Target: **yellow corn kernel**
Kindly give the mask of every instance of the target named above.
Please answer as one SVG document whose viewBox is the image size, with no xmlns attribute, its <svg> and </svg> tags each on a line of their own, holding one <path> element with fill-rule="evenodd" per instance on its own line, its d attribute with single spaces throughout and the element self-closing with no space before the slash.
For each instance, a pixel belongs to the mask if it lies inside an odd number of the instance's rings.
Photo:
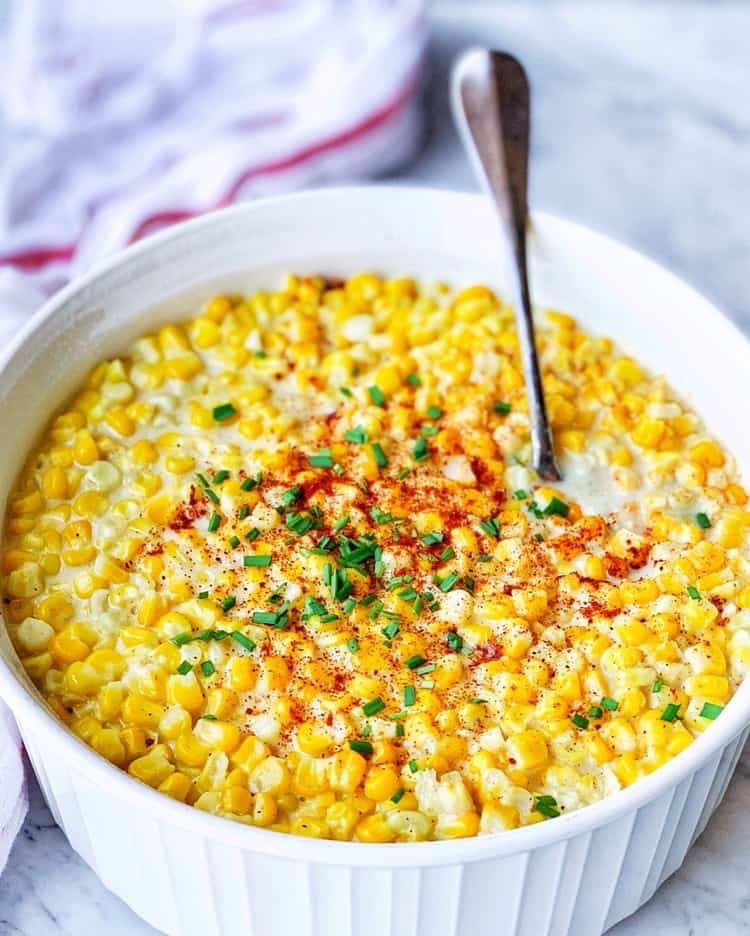
<svg viewBox="0 0 750 936">
<path fill-rule="evenodd" d="M 239 729 L 233 724 L 218 719 L 212 720 L 202 718 L 195 724 L 194 733 L 201 742 L 212 751 L 222 751 L 229 754 L 238 747 L 241 739 Z"/>
<path fill-rule="evenodd" d="M 364 785 L 365 796 L 376 802 L 383 802 L 390 799 L 400 786 L 400 777 L 395 767 L 383 764 L 384 765 L 374 765 L 369 769 Z"/>
<path fill-rule="evenodd" d="M 98 446 L 90 432 L 85 429 L 81 429 L 76 434 L 73 449 L 74 458 L 77 463 L 83 465 L 91 465 L 100 458 L 100 454 Z"/>
<path fill-rule="evenodd" d="M 250 691 L 255 687 L 257 680 L 257 666 L 250 658 L 243 656 L 235 656 L 230 661 L 228 667 L 228 676 L 229 686 L 234 690 L 238 692 L 243 692 Z"/>
<path fill-rule="evenodd" d="M 55 635 L 50 644 L 49 649 L 57 663 L 61 665 L 84 660 L 91 653 L 89 645 L 79 638 L 73 635 L 65 630 Z"/>
<path fill-rule="evenodd" d="M 172 674 L 167 681 L 167 698 L 170 704 L 179 705 L 194 715 L 199 713 L 203 708 L 204 698 L 200 684 L 194 672 L 190 671 L 186 674 Z"/>
<path fill-rule="evenodd" d="M 126 699 L 122 707 L 122 717 L 125 722 L 131 725 L 147 729 L 157 729 L 160 720 L 164 714 L 164 707 L 138 693 L 131 693 Z"/>
<path fill-rule="evenodd" d="M 221 807 L 224 811 L 242 815 L 247 814 L 251 809 L 253 804 L 250 792 L 245 788 L 238 786 L 234 786 L 223 791 L 221 799 Z"/>
<path fill-rule="evenodd" d="M 706 440 L 698 443 L 691 448 L 687 456 L 691 462 L 706 468 L 719 468 L 723 466 L 725 459 L 720 447 L 713 441 Z"/>
<path fill-rule="evenodd" d="M 207 693 L 206 704 L 206 711 L 210 714 L 214 715 L 218 719 L 224 719 L 232 713 L 236 708 L 239 702 L 239 698 L 233 690 L 222 687 L 213 689 Z"/>
<path fill-rule="evenodd" d="M 350 793 L 354 792 L 361 782 L 367 769 L 367 762 L 364 757 L 356 752 L 348 749 L 336 753 L 331 760 L 329 778 L 332 789 L 339 792 Z"/>
<path fill-rule="evenodd" d="M 116 406 L 109 409 L 104 416 L 104 420 L 108 426 L 120 435 L 126 437 L 131 435 L 135 432 L 136 426 L 134 421 L 124 406 Z"/>
<path fill-rule="evenodd" d="M 513 758 L 517 767 L 523 770 L 537 769 L 544 765 L 548 758 L 548 751 L 545 737 L 541 732 L 534 729 L 530 729 L 516 734 L 508 740 L 508 747 L 509 757 Z"/>
<path fill-rule="evenodd" d="M 191 787 L 192 781 L 186 774 L 176 771 L 168 776 L 158 787 L 159 791 L 180 802 L 185 802 Z"/>
<path fill-rule="evenodd" d="M 268 756 L 269 750 L 267 746 L 256 737 L 251 735 L 245 738 L 240 745 L 231 755 L 231 759 L 232 763 L 241 767 L 249 772 L 258 764 Z"/>
<path fill-rule="evenodd" d="M 291 786 L 291 776 L 289 770 L 283 760 L 277 757 L 269 756 L 256 765 L 249 774 L 249 789 L 255 793 L 270 793 L 276 796 L 288 792 Z"/>
<path fill-rule="evenodd" d="M 195 768 L 203 766 L 206 762 L 210 753 L 210 749 L 191 731 L 183 734 L 178 737 L 174 746 L 175 757 L 177 761 L 178 765 Z"/>
<path fill-rule="evenodd" d="M 290 679 L 290 673 L 288 665 L 285 659 L 279 656 L 269 656 L 264 659 L 262 665 L 263 671 L 261 681 L 261 686 L 264 691 L 271 691 L 275 690 L 282 691 L 287 687 Z"/>
<path fill-rule="evenodd" d="M 278 813 L 277 801 L 271 793 L 265 792 L 260 792 L 255 795 L 252 811 L 252 817 L 254 824 L 263 827 L 267 827 L 276 821 Z"/>
<path fill-rule="evenodd" d="M 128 726 L 122 730 L 120 736 L 126 751 L 126 759 L 129 761 L 141 756 L 147 751 L 146 738 L 145 733 L 142 728 L 132 726 Z"/>
<path fill-rule="evenodd" d="M 148 753 L 134 760 L 129 764 L 128 772 L 138 780 L 154 788 L 160 786 L 176 769 L 169 759 L 169 750 L 166 745 L 159 744 L 153 746 Z"/>
<path fill-rule="evenodd" d="M 442 815 L 439 816 L 435 827 L 435 837 L 438 839 L 450 839 L 474 836 L 478 834 L 480 823 L 480 816 L 475 812 L 470 812 L 460 816 Z"/>
<path fill-rule="evenodd" d="M 123 766 L 126 762 L 126 749 L 121 739 L 119 730 L 115 728 L 103 728 L 94 733 L 89 742 L 93 748 L 98 753 L 117 766 Z"/>
<path fill-rule="evenodd" d="M 730 690 L 728 679 L 724 676 L 715 675 L 704 673 L 688 677 L 685 681 L 685 691 L 690 695 L 705 698 L 719 702 L 724 702 L 729 698 Z"/>
<path fill-rule="evenodd" d="M 98 491 L 91 490 L 83 492 L 75 498 L 72 504 L 74 512 L 80 516 L 87 518 L 93 518 L 102 514 L 107 507 L 107 500 L 105 496 Z"/>
<path fill-rule="evenodd" d="M 173 357 L 166 361 L 164 365 L 166 375 L 171 378 L 178 380 L 186 381 L 191 379 L 203 371 L 203 363 L 200 357 L 194 353 L 187 354 Z"/>
<path fill-rule="evenodd" d="M 376 813 L 362 819 L 355 828 L 355 837 L 359 842 L 382 843 L 386 843 L 395 841 L 397 836 L 395 829 L 389 824 L 384 814 Z"/>
<path fill-rule="evenodd" d="M 166 613 L 168 604 L 165 598 L 159 595 L 152 595 L 143 599 L 138 608 L 138 617 L 139 623 L 145 627 L 152 627 L 162 620 Z M 189 624 L 185 629 L 190 630 Z"/>
<path fill-rule="evenodd" d="M 165 460 L 165 469 L 172 474 L 184 474 L 191 471 L 195 468 L 195 461 L 193 457 L 188 455 L 168 455 Z"/>
<path fill-rule="evenodd" d="M 632 439 L 639 447 L 647 449 L 656 449 L 664 436 L 667 424 L 662 420 L 644 416 L 639 421 L 632 433 Z"/>
<path fill-rule="evenodd" d="M 54 466 L 47 469 L 44 473 L 42 480 L 42 490 L 45 497 L 49 499 L 61 499 L 67 497 L 68 493 L 68 486 L 67 475 L 63 468 Z"/>
<path fill-rule="evenodd" d="M 146 439 L 141 439 L 133 445 L 129 453 L 131 458 L 136 465 L 143 466 L 153 464 L 158 458 L 158 451 L 152 442 Z"/>
<path fill-rule="evenodd" d="M 297 730 L 296 737 L 298 748 L 305 753 L 314 757 L 319 757 L 327 752 L 331 745 L 332 741 L 331 737 L 327 734 L 313 721 L 309 721 L 301 724 Z"/>
</svg>

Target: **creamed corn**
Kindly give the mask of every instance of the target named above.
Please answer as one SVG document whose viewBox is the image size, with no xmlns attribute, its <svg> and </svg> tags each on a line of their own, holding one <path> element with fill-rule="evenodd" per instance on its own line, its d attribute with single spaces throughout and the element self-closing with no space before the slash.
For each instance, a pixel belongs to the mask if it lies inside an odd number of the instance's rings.
<svg viewBox="0 0 750 936">
<path fill-rule="evenodd" d="M 142 782 L 181 802 L 252 825 L 319 838 L 380 842 L 452 838 L 510 829 L 573 810 L 629 785 L 678 754 L 717 717 L 750 666 L 750 516 L 733 461 L 668 387 L 604 339 L 588 336 L 566 315 L 550 310 L 539 330 L 543 380 L 565 481 L 542 485 L 531 470 L 527 407 L 512 311 L 482 285 L 459 290 L 362 273 L 343 282 L 290 276 L 280 292 L 217 296 L 193 319 L 136 340 L 124 357 L 99 363 L 32 453 L 8 504 L 2 560 L 3 599 L 8 629 L 26 670 L 57 715 L 95 751 Z"/>
</svg>

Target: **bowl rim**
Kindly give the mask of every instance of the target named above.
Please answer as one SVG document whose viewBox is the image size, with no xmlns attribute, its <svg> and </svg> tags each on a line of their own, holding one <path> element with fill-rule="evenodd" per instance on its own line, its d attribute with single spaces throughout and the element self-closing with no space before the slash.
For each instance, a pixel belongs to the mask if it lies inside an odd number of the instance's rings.
<svg viewBox="0 0 750 936">
<path fill-rule="evenodd" d="M 456 840 L 384 844 L 320 840 L 263 829 L 210 814 L 174 800 L 140 782 L 106 760 L 78 738 L 22 683 L 20 676 L 0 652 L 0 697 L 21 717 L 24 730 L 57 749 L 69 770 L 79 770 L 86 783 L 103 790 L 163 821 L 236 848 L 294 860 L 353 867 L 420 867 L 452 865 L 518 854 L 585 834 L 629 815 L 694 774 L 739 735 L 750 723 L 750 679 L 742 683 L 720 716 L 689 747 L 643 779 L 596 802 L 555 819 L 504 832 Z M 0 354 L 0 374 L 40 327 L 59 312 L 79 292 L 94 289 L 109 273 L 196 232 L 222 224 L 229 217 L 251 215 L 269 206 L 309 208 L 312 202 L 331 203 L 340 199 L 377 202 L 389 199 L 401 211 L 405 201 L 438 200 L 463 204 L 463 210 L 481 210 L 484 196 L 445 189 L 387 184 L 331 187 L 263 198 L 233 206 L 169 227 L 112 255 L 53 295 L 12 338 Z M 544 212 L 532 212 L 536 223 L 579 238 L 587 238 L 612 254 L 639 264 L 644 273 L 657 277 L 692 306 L 734 332 L 734 337 L 750 350 L 747 338 L 717 307 L 677 276 L 633 249 L 587 227 Z"/>
</svg>

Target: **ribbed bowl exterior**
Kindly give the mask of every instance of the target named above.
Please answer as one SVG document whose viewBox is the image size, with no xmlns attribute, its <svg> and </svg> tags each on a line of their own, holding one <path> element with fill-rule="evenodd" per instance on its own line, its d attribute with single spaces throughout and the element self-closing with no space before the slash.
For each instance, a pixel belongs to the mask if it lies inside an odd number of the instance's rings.
<svg viewBox="0 0 750 936">
<path fill-rule="evenodd" d="M 232 847 L 132 808 L 107 787 L 95 784 L 58 757 L 48 756 L 22 722 L 21 731 L 34 768 L 53 814 L 74 848 L 108 887 L 151 925 L 171 936 L 486 936 L 598 936 L 647 901 L 665 879 L 677 870 L 725 793 L 748 733 L 747 729 L 686 779 L 636 810 L 584 834 L 507 856 L 439 866 L 406 868 L 360 868 L 329 865 L 275 857 L 250 848 Z"/>
</svg>

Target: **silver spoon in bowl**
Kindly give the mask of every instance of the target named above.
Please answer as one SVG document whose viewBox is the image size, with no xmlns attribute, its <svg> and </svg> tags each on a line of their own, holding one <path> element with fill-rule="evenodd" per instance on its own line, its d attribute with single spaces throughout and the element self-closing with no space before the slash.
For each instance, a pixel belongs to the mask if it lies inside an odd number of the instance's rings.
<svg viewBox="0 0 750 936">
<path fill-rule="evenodd" d="M 463 53 L 454 64 L 451 77 L 451 90 L 454 119 L 463 144 L 482 187 L 493 200 L 502 231 L 508 271 L 511 277 L 511 293 L 520 343 L 528 402 L 532 449 L 532 465 L 541 479 L 558 482 L 561 477 L 555 458 L 536 349 L 527 271 L 526 234 L 528 213 L 527 196 L 530 97 L 527 77 L 521 64 L 509 54 L 477 48 Z"/>
</svg>

